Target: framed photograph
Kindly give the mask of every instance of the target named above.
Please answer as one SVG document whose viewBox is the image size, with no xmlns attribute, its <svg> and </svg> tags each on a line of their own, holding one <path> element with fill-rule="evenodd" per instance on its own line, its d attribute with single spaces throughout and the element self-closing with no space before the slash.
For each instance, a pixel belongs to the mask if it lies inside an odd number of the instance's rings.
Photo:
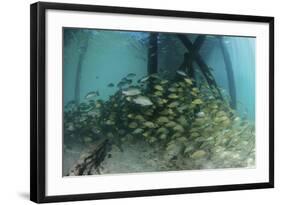
<svg viewBox="0 0 281 205">
<path fill-rule="evenodd" d="M 270 17 L 134 8 L 40 2 L 31 5 L 31 178 L 31 200 L 37 203 L 175 194 L 266 188 L 274 188 L 274 22 L 274 18 Z"/>
</svg>

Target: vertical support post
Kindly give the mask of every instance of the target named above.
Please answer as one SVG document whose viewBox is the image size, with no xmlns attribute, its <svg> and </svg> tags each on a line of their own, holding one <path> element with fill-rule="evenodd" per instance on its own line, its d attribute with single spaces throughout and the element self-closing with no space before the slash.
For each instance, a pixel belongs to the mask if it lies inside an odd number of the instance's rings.
<svg viewBox="0 0 281 205">
<path fill-rule="evenodd" d="M 193 64 L 193 58 L 191 54 L 188 54 L 187 59 L 187 73 L 190 78 L 195 79 L 195 76 Z"/>
<path fill-rule="evenodd" d="M 81 80 L 82 66 L 85 56 L 86 53 L 88 48 L 89 36 L 87 36 L 83 46 L 81 46 L 81 50 L 78 61 L 76 73 L 75 86 L 75 88 L 74 99 L 77 106 L 80 102 L 80 94 Z"/>
<path fill-rule="evenodd" d="M 149 40 L 148 54 L 147 71 L 148 75 L 150 75 L 158 72 L 158 46 L 157 42 L 158 38 L 158 33 L 150 33 Z M 148 83 L 148 89 L 152 90 L 150 89 L 153 87 L 153 83 L 150 78 L 149 80 Z"/>
<path fill-rule="evenodd" d="M 149 76 L 151 74 L 157 73 L 158 61 L 158 46 L 157 41 L 158 37 L 158 33 L 150 33 L 149 40 L 148 57 L 148 62 L 147 69 L 148 67 L 148 72 Z"/>
</svg>

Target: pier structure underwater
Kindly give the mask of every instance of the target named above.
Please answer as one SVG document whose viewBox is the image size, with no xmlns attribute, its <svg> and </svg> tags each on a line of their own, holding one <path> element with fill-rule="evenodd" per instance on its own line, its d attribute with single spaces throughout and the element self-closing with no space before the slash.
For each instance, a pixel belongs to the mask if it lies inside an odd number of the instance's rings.
<svg viewBox="0 0 281 205">
<path fill-rule="evenodd" d="M 71 165 L 64 168 L 64 175 L 81 175 L 140 172 L 167 171 L 224 168 L 251 167 L 255 166 L 255 124 L 237 111 L 237 97 L 232 58 L 221 36 L 212 37 L 221 53 L 222 58 L 216 59 L 225 65 L 215 70 L 224 69 L 227 92 L 218 85 L 215 74 L 206 62 L 205 57 L 201 52 L 208 38 L 207 34 L 192 35 L 193 39 L 190 39 L 188 34 L 163 34 L 155 32 L 148 32 L 142 47 L 146 54 L 145 60 L 146 66 L 145 76 L 140 76 L 130 71 L 118 82 L 109 83 L 107 87 L 115 90 L 106 99 L 100 99 L 101 90 L 94 90 L 86 94 L 83 100 L 81 96 L 81 73 L 83 73 L 83 64 L 89 50 L 89 35 L 83 39 L 78 60 L 74 84 L 74 100 L 64 105 L 64 157 L 72 153 L 76 160 Z M 177 42 L 176 46 L 182 46 L 181 52 L 176 54 L 179 61 L 171 63 L 174 68 L 160 66 L 164 61 L 158 56 L 161 50 L 160 35 L 172 35 L 173 40 Z M 78 145 L 83 148 L 75 154 L 72 148 Z M 169 52 L 174 53 L 173 46 L 171 42 Z M 204 50 L 208 52 L 214 52 L 212 48 Z"/>
</svg>

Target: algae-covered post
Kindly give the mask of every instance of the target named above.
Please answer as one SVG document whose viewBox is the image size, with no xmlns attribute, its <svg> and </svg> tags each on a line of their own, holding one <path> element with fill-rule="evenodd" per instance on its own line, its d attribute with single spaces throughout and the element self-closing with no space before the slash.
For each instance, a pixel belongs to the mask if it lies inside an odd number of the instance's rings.
<svg viewBox="0 0 281 205">
<path fill-rule="evenodd" d="M 201 46 L 199 45 L 202 44 L 204 41 L 205 37 L 203 36 L 198 36 L 194 44 L 185 36 L 181 34 L 178 34 L 177 36 L 186 48 L 194 57 L 194 59 L 198 65 L 201 71 L 209 85 L 216 90 L 216 93 L 213 93 L 221 99 L 223 99 L 222 95 L 211 72 L 210 72 L 208 67 L 202 58 L 199 54 L 198 51 Z"/>
<path fill-rule="evenodd" d="M 149 39 L 148 56 L 148 74 L 150 74 L 157 73 L 158 61 L 158 47 L 157 43 L 158 39 L 158 33 L 150 33 Z"/>
<path fill-rule="evenodd" d="M 88 48 L 88 44 L 90 37 L 90 36 L 89 32 L 85 31 L 84 32 L 80 34 L 83 36 L 84 36 L 82 45 L 80 46 L 80 50 L 77 67 L 76 71 L 75 88 L 74 98 L 76 105 L 79 105 L 80 101 L 80 95 L 81 77 L 83 63 L 85 56 L 86 53 Z"/>
<path fill-rule="evenodd" d="M 190 53 L 189 58 L 189 64 L 190 68 L 188 73 L 190 77 L 194 78 L 195 77 L 194 74 L 194 70 L 193 66 L 192 66 L 196 56 L 205 41 L 206 37 L 205 35 L 199 35 L 196 39 L 193 45 L 192 50 Z"/>
<path fill-rule="evenodd" d="M 228 51 L 225 47 L 222 37 L 218 37 L 219 45 L 221 49 L 223 56 L 225 67 L 226 72 L 227 76 L 229 92 L 231 98 L 230 102 L 230 106 L 234 109 L 236 109 L 236 89 L 235 85 L 234 76 L 232 65 L 230 58 L 229 52 Z"/>
<path fill-rule="evenodd" d="M 194 69 L 192 63 L 193 65 L 192 59 L 190 53 L 186 52 L 185 51 L 182 64 L 180 65 L 178 69 L 180 71 L 184 71 L 182 72 L 187 73 L 190 78 L 194 79 Z"/>
<path fill-rule="evenodd" d="M 158 44 L 157 46 L 158 40 L 158 33 L 150 33 L 149 37 L 148 46 L 148 54 L 147 71 L 148 75 L 150 75 L 156 73 L 157 73 L 158 69 Z M 152 82 L 149 82 L 149 87 L 150 87 L 154 86 L 152 84 L 151 86 Z"/>
<path fill-rule="evenodd" d="M 188 52 L 185 52 L 184 55 L 182 64 L 179 66 L 178 70 L 182 71 L 187 72 L 187 68 L 188 64 L 189 56 Z"/>
<path fill-rule="evenodd" d="M 179 70 L 182 70 L 187 73 L 189 77 L 194 78 L 194 70 L 193 63 L 195 60 L 195 55 L 200 49 L 205 39 L 205 34 L 204 36 L 200 36 L 197 38 L 196 39 L 193 45 L 191 45 L 192 49 L 187 49 L 190 51 L 184 53 L 184 60 L 180 67 L 179 66 Z"/>
</svg>

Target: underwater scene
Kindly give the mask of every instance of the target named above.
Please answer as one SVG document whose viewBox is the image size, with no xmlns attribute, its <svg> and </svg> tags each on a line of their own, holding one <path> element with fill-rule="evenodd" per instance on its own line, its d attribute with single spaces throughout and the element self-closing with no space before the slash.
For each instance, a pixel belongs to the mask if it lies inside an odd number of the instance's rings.
<svg viewBox="0 0 281 205">
<path fill-rule="evenodd" d="M 63 28 L 63 165 L 63 176 L 70 176 L 171 171 L 238 168 L 255 168 L 255 37 L 155 32 L 109 30 L 78 28 Z"/>
</svg>

